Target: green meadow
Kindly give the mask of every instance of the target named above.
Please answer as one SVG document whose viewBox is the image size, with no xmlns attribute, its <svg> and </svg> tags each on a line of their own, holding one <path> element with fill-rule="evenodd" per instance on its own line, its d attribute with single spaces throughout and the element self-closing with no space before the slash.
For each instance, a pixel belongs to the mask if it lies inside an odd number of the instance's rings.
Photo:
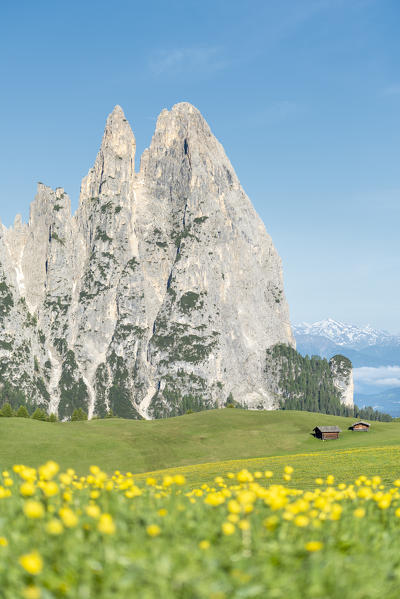
<svg viewBox="0 0 400 599">
<path fill-rule="evenodd" d="M 369 433 L 348 431 L 354 419 L 305 412 L 289 411 L 251 411 L 235 409 L 226 409 L 202 412 L 174 418 L 149 421 L 113 419 L 60 423 L 50 423 L 20 418 L 0 418 L 0 465 L 3 470 L 18 462 L 36 467 L 50 459 L 57 461 L 62 468 L 72 467 L 80 474 L 85 474 L 93 463 L 110 473 L 117 469 L 138 474 L 179 468 L 190 483 L 208 482 L 223 471 L 242 468 L 279 470 L 288 462 L 296 468 L 292 484 L 307 486 L 318 476 L 330 473 L 347 483 L 362 472 L 368 476 L 379 473 L 387 482 L 400 475 L 400 422 L 373 422 Z M 339 440 L 321 442 L 310 434 L 315 425 L 337 424 L 342 430 Z"/>
</svg>

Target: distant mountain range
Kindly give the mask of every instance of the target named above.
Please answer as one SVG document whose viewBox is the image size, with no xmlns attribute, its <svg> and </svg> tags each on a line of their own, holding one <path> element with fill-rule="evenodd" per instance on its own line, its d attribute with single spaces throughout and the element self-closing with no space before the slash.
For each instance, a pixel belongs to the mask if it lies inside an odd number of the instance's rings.
<svg viewBox="0 0 400 599">
<path fill-rule="evenodd" d="M 400 337 L 383 330 L 374 329 L 370 326 L 360 327 L 329 318 L 312 324 L 302 323 L 292 326 L 296 341 L 297 351 L 303 355 L 319 355 L 328 359 L 337 354 L 343 354 L 351 360 L 354 368 L 355 389 L 354 402 L 361 407 L 371 406 L 380 411 L 388 413 L 395 417 L 400 417 L 400 386 L 394 386 L 400 367 Z"/>
<path fill-rule="evenodd" d="M 361 407 L 371 406 L 378 411 L 387 413 L 394 417 L 400 417 L 400 387 L 395 387 L 397 388 L 388 389 L 380 393 L 367 394 L 361 393 L 357 393 L 355 396 L 355 403 Z"/>
<path fill-rule="evenodd" d="M 345 323 L 328 318 L 311 324 L 307 323 L 301 323 L 293 326 L 293 331 L 296 339 L 297 349 L 303 355 L 311 355 L 316 354 L 328 358 L 341 353 L 351 360 L 355 368 L 368 366 L 373 367 L 389 366 L 400 363 L 400 337 L 383 330 L 374 329 L 369 326 L 361 328 L 351 324 Z"/>
</svg>

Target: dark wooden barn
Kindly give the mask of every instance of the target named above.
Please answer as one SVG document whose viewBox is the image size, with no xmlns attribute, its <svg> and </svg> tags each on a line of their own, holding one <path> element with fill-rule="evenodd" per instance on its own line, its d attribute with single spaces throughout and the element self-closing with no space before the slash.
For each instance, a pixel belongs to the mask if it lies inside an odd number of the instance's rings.
<svg viewBox="0 0 400 599">
<path fill-rule="evenodd" d="M 318 426 L 313 429 L 316 437 L 323 440 L 337 439 L 338 438 L 341 431 L 337 426 Z"/>
<path fill-rule="evenodd" d="M 368 432 L 369 430 L 370 424 L 364 421 L 359 421 L 355 423 L 349 428 L 354 431 L 364 431 Z"/>
</svg>

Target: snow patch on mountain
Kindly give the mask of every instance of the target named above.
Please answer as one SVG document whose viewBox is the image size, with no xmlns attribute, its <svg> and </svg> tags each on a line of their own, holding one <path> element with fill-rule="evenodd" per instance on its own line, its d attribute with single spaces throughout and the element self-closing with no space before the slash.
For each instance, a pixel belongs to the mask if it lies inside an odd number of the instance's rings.
<svg viewBox="0 0 400 599">
<path fill-rule="evenodd" d="M 303 322 L 293 326 L 293 331 L 296 337 L 305 336 L 323 337 L 333 342 L 337 345 L 354 349 L 362 349 L 373 346 L 382 345 L 392 345 L 390 344 L 400 345 L 400 337 L 392 334 L 384 330 L 375 329 L 369 325 L 362 327 L 328 318 L 323 320 L 312 323 Z"/>
</svg>

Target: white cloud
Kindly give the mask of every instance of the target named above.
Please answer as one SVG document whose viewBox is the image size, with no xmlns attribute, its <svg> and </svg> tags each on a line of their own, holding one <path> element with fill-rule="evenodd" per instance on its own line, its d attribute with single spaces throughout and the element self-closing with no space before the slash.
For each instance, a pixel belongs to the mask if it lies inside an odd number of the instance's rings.
<svg viewBox="0 0 400 599">
<path fill-rule="evenodd" d="M 360 387 L 367 386 L 375 387 L 378 389 L 394 387 L 400 387 L 400 366 L 394 365 L 395 366 L 373 367 L 365 367 L 355 368 L 353 371 L 355 385 Z"/>
<path fill-rule="evenodd" d="M 176 73 L 186 71 L 196 72 L 203 71 L 212 72 L 224 69 L 228 63 L 223 56 L 223 49 L 219 47 L 187 47 L 160 51 L 153 55 L 150 60 L 150 67 L 155 74 Z"/>
</svg>

